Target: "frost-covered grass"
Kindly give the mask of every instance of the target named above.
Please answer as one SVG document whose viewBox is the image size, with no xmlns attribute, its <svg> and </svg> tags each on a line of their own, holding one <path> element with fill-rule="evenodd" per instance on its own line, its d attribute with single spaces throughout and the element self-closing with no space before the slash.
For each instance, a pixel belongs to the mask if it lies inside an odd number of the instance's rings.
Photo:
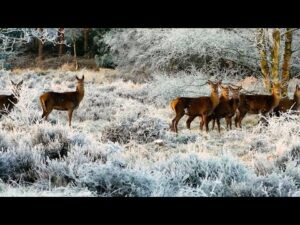
<svg viewBox="0 0 300 225">
<path fill-rule="evenodd" d="M 171 99 L 178 96 L 190 96 L 209 95 L 208 86 L 197 87 L 209 78 L 197 70 L 192 75 L 182 72 L 169 76 L 155 72 L 153 80 L 146 83 L 137 84 L 119 79 L 112 81 L 95 73 L 87 75 L 85 86 L 85 97 L 74 114 L 71 129 L 68 125 L 66 112 L 52 111 L 48 122 L 41 120 L 42 111 L 38 99 L 39 95 L 48 90 L 59 91 L 70 91 L 75 89 L 75 75 L 88 74 L 88 71 L 73 72 L 51 71 L 40 73 L 29 70 L 17 75 L 0 70 L 2 93 L 10 94 L 10 78 L 17 82 L 23 78 L 24 83 L 20 99 L 11 113 L 0 118 L 0 196 L 214 196 L 300 196 L 300 118 L 295 115 L 286 114 L 279 118 L 275 117 L 269 119 L 268 127 L 258 124 L 258 116 L 247 116 L 243 122 L 243 129 L 226 130 L 222 121 L 220 134 L 215 130 L 208 133 L 199 131 L 199 118 L 194 119 L 191 131 L 185 128 L 186 116 L 179 122 L 179 135 L 169 132 L 169 126 L 174 115 L 168 103 Z M 245 89 L 263 92 L 260 85 L 253 83 L 245 84 Z M 288 89 L 291 97 L 297 81 L 292 80 Z M 238 82 L 227 77 L 222 82 Z M 209 79 L 220 79 L 216 76 Z"/>
</svg>

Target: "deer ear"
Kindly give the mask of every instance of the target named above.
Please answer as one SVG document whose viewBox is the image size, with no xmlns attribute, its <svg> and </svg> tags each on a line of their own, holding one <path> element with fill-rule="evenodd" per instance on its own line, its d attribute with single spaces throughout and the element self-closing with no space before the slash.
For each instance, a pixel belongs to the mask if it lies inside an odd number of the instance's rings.
<svg viewBox="0 0 300 225">
<path fill-rule="evenodd" d="M 84 75 L 83 75 L 81 80 L 84 80 Z"/>
<path fill-rule="evenodd" d="M 19 86 L 23 84 L 23 79 L 22 81 L 18 83 L 18 87 Z"/>
<path fill-rule="evenodd" d="M 212 81 L 208 80 L 207 83 L 211 85 L 212 83 Z"/>
<path fill-rule="evenodd" d="M 79 79 L 76 74 L 76 79 L 79 80 Z"/>
<path fill-rule="evenodd" d="M 11 83 L 14 85 L 17 85 L 12 81 L 11 79 Z"/>
</svg>

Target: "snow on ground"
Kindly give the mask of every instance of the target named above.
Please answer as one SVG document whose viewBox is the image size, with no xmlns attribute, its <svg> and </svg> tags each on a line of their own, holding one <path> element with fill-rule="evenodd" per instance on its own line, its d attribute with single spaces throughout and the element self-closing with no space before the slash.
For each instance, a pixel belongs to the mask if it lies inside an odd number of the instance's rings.
<svg viewBox="0 0 300 225">
<path fill-rule="evenodd" d="M 139 84 L 128 81 L 124 81 L 116 76 L 112 78 L 109 73 L 85 70 L 77 72 L 68 72 L 51 70 L 47 72 L 25 70 L 17 73 L 6 71 L 0 71 L 0 80 L 1 94 L 10 94 L 10 79 L 18 83 L 22 78 L 24 82 L 19 102 L 8 116 L 3 116 L 0 120 L 0 196 L 300 196 L 300 120 L 297 116 L 287 114 L 279 118 L 270 118 L 268 127 L 258 124 L 258 115 L 247 116 L 243 121 L 244 129 L 225 130 L 223 120 L 221 134 L 214 130 L 208 133 L 199 131 L 199 118 L 193 121 L 191 130 L 187 130 L 185 126 L 186 117 L 182 118 L 179 124 L 179 135 L 169 132 L 169 126 L 175 114 L 169 106 L 169 102 L 173 97 L 209 95 L 208 86 L 199 87 L 209 78 L 202 74 L 188 75 L 182 72 L 168 76 L 164 74 L 154 74 L 151 82 Z M 48 122 L 41 120 L 42 111 L 38 98 L 41 93 L 51 90 L 60 92 L 75 90 L 75 75 L 81 76 L 84 73 L 86 78 L 84 98 L 73 116 L 72 127 L 68 127 L 66 112 L 52 111 Z M 245 89 L 263 92 L 261 87 L 252 78 L 242 84 Z M 289 90 L 291 98 L 297 81 L 291 80 Z M 239 80 L 226 80 L 235 83 Z"/>
</svg>

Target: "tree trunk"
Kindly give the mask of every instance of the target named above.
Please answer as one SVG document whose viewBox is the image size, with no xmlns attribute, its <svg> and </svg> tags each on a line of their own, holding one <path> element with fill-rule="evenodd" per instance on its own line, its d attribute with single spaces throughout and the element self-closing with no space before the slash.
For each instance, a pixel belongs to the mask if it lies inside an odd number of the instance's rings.
<svg viewBox="0 0 300 225">
<path fill-rule="evenodd" d="M 274 29 L 272 34 L 273 38 L 273 47 L 271 55 L 272 61 L 272 79 L 274 82 L 278 82 L 279 80 L 279 75 L 278 77 L 279 71 L 279 56 L 280 38 L 280 30 L 276 28 L 277 29 Z"/>
<path fill-rule="evenodd" d="M 43 44 L 44 40 L 42 32 L 43 32 L 43 28 L 39 28 L 39 31 L 41 34 L 40 38 L 38 40 L 38 62 L 41 62 L 43 58 Z"/>
<path fill-rule="evenodd" d="M 77 56 L 76 49 L 76 40 L 74 37 L 73 42 L 74 52 L 74 56 L 75 70 L 79 69 L 78 68 Z"/>
<path fill-rule="evenodd" d="M 290 78 L 290 61 L 292 53 L 291 47 L 292 45 L 292 33 L 291 28 L 287 28 L 287 32 L 285 34 L 285 42 L 284 55 L 282 69 L 282 83 L 283 87 L 282 92 L 282 96 L 285 97 L 288 95 L 288 82 Z"/>
<path fill-rule="evenodd" d="M 84 33 L 83 38 L 84 36 L 84 56 L 87 57 L 88 57 L 88 42 L 89 28 L 84 28 L 83 33 Z"/>
<path fill-rule="evenodd" d="M 259 51 L 260 55 L 260 66 L 263 78 L 264 86 L 269 92 L 271 91 L 270 80 L 269 66 L 268 65 L 266 49 L 265 34 L 265 33 L 263 28 L 259 28 L 257 32 L 257 47 Z"/>
<path fill-rule="evenodd" d="M 64 43 L 63 45 L 64 41 L 64 28 L 59 28 L 58 32 L 59 42 L 59 57 L 61 57 L 63 53 L 64 49 Z"/>
</svg>

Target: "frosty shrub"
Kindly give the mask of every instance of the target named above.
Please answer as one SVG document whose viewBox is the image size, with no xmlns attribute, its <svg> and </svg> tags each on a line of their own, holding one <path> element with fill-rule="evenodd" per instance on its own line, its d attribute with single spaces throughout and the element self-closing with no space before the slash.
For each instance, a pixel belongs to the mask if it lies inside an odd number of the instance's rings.
<svg viewBox="0 0 300 225">
<path fill-rule="evenodd" d="M 255 46 L 255 29 L 221 29 L 216 29 L 113 29 L 104 36 L 104 42 L 109 45 L 113 59 L 117 64 L 119 69 L 128 74 L 137 74 L 141 77 L 141 74 L 150 74 L 155 70 L 166 70 L 170 71 L 183 70 L 192 64 L 200 67 L 217 68 L 219 71 L 222 66 L 226 66 L 222 59 L 230 61 L 239 62 L 239 64 L 245 65 L 255 70 L 258 60 L 255 56 L 259 55 Z"/>
<path fill-rule="evenodd" d="M 0 152 L 0 177 L 4 182 L 13 181 L 19 182 L 21 183 L 25 182 L 25 183 L 29 182 L 30 183 L 34 182 L 37 178 L 37 171 L 36 171 L 38 166 L 41 162 L 34 152 L 29 149 L 20 150 L 20 148 L 17 152 L 14 148 L 14 150 L 10 150 L 5 152 Z"/>
<path fill-rule="evenodd" d="M 51 126 L 44 126 L 36 127 L 36 129 L 34 129 L 32 134 L 31 141 L 32 146 L 40 149 L 44 150 L 45 157 L 49 157 L 51 159 L 58 158 L 66 156 L 69 150 L 69 142 L 66 136 L 66 130 L 60 127 L 54 127 L 50 125 Z"/>
<path fill-rule="evenodd" d="M 147 175 L 137 171 L 133 171 L 128 169 L 120 169 L 109 166 L 101 165 L 83 165 L 78 172 L 78 178 L 77 183 L 81 186 L 86 187 L 90 190 L 97 193 L 98 196 L 109 197 L 146 197 L 151 195 L 154 183 L 154 180 L 147 176 Z"/>
<path fill-rule="evenodd" d="M 90 87 L 94 89 L 94 91 L 85 90 L 85 96 L 80 106 L 80 110 L 75 114 L 79 116 L 79 120 L 93 120 L 93 121 L 101 119 L 106 120 L 112 120 L 115 113 L 115 109 L 114 108 L 116 104 L 115 100 L 116 96 L 116 95 L 110 91 L 114 89 L 107 88 L 97 87 L 93 85 L 93 86 Z"/>
<path fill-rule="evenodd" d="M 75 180 L 75 175 L 73 170 L 74 166 L 73 163 L 69 164 L 64 160 L 47 160 L 45 164 L 40 165 L 39 170 L 37 171 L 39 175 L 39 179 L 35 182 L 40 185 L 39 186 L 48 189 L 46 188 L 61 187 L 66 186 L 70 184 L 73 184 Z M 51 185 L 50 187 L 48 186 Z"/>
<path fill-rule="evenodd" d="M 208 81 L 208 76 L 198 71 L 194 70 L 191 74 L 187 72 L 183 71 L 176 73 L 169 77 L 168 74 L 158 73 L 153 74 L 153 81 L 150 82 L 149 87 L 149 92 L 148 97 L 151 101 L 159 106 L 163 106 L 164 107 L 169 106 L 170 101 L 175 98 L 180 96 L 189 97 L 207 96 L 210 94 L 210 90 L 209 85 L 203 85 Z"/>
<path fill-rule="evenodd" d="M 232 159 L 222 158 L 220 160 L 214 159 L 207 159 L 205 160 L 200 158 L 196 155 L 190 155 L 186 157 L 179 156 L 180 155 L 169 160 L 161 169 L 164 174 L 166 181 L 174 186 L 174 191 L 181 189 L 182 186 L 187 186 L 193 188 L 202 188 L 202 193 L 208 196 L 229 196 L 230 191 L 230 187 L 233 182 L 241 182 L 246 181 L 251 173 L 246 167 L 236 162 Z M 215 192 L 218 191 L 210 188 L 216 187 L 216 184 L 219 188 L 219 192 Z"/>
<path fill-rule="evenodd" d="M 41 111 L 39 103 L 38 98 L 39 91 L 36 89 L 29 89 L 27 86 L 27 82 L 24 82 L 22 89 L 20 93 L 19 101 L 18 102 L 10 113 L 7 115 L 8 119 L 13 121 L 20 126 L 27 125 L 31 125 L 36 123 L 41 120 Z"/>
<path fill-rule="evenodd" d="M 294 181 L 291 177 L 280 174 L 273 173 L 268 175 L 259 177 L 256 178 L 251 181 L 249 186 L 251 187 L 251 196 L 256 197 L 286 197 L 291 196 L 291 194 L 297 190 L 297 187 Z"/>
<path fill-rule="evenodd" d="M 172 145 L 177 144 L 185 144 L 192 143 L 196 142 L 196 141 L 199 136 L 198 134 L 194 134 L 184 133 L 182 132 L 178 134 L 174 134 L 173 132 L 167 132 L 166 136 L 165 134 L 165 139 L 167 139 L 169 143 L 172 143 Z"/>
<path fill-rule="evenodd" d="M 8 140 L 8 137 L 5 132 L 1 131 L 0 132 L 0 151 L 5 151 L 9 148 L 14 146 L 11 146 L 10 144 L 10 140 Z"/>
<path fill-rule="evenodd" d="M 34 186 L 22 186 L 13 184 L 13 185 L 5 183 L 0 181 L 0 196 L 3 197 L 76 197 L 91 197 L 95 196 L 95 195 L 85 188 L 81 188 L 70 186 L 47 189 L 38 188 Z"/>
<path fill-rule="evenodd" d="M 300 146 L 298 145 L 294 145 L 282 155 L 281 155 L 276 159 L 275 164 L 277 167 L 283 171 L 285 171 L 287 163 L 292 162 L 290 161 L 295 161 L 297 164 L 298 166 L 300 163 Z"/>
<path fill-rule="evenodd" d="M 170 127 L 165 122 L 158 118 L 144 117 L 140 117 L 136 121 L 126 120 L 122 121 L 119 123 L 113 123 L 106 127 L 104 129 L 102 133 L 102 138 L 105 142 L 109 140 L 113 142 L 117 142 L 125 144 L 133 140 L 137 141 L 139 143 L 148 143 L 161 138 L 165 135 L 165 131 Z"/>
</svg>

